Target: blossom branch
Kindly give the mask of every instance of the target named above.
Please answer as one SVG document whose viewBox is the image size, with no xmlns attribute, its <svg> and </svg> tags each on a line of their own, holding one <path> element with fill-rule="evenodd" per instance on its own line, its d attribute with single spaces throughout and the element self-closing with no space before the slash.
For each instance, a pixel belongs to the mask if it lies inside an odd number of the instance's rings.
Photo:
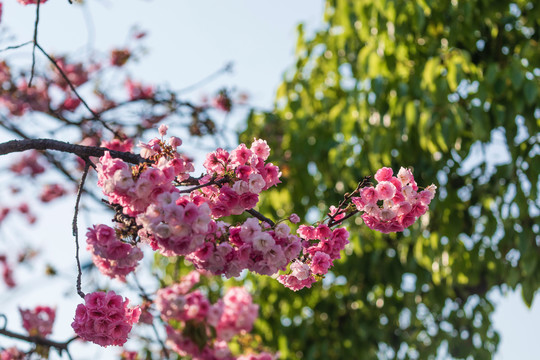
<svg viewBox="0 0 540 360">
<path fill-rule="evenodd" d="M 333 214 L 329 213 L 327 214 L 330 219 L 328 223 L 328 227 L 332 227 L 341 223 L 345 220 L 353 216 L 360 211 L 354 211 L 348 214 L 344 217 L 340 219 L 335 219 L 340 215 L 346 212 L 346 208 L 351 198 L 357 194 L 361 188 L 366 186 L 370 181 L 371 176 L 366 176 L 358 184 L 355 190 L 351 193 L 347 193 L 344 198 L 339 204 L 336 210 Z"/>
</svg>

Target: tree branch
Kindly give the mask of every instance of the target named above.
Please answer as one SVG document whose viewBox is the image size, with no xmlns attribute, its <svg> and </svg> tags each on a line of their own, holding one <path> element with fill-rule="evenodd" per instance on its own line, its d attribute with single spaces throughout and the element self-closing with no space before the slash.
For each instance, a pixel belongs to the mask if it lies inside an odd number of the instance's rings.
<svg viewBox="0 0 540 360">
<path fill-rule="evenodd" d="M 85 295 L 81 288 L 81 281 L 82 273 L 79 256 L 79 249 L 78 228 L 77 221 L 80 201 L 85 182 L 91 163 L 91 162 L 87 157 L 85 160 L 85 166 L 83 174 L 80 183 L 77 194 L 73 220 L 72 225 L 72 231 L 75 238 L 76 248 L 76 255 L 77 269 L 78 269 L 76 285 L 77 291 L 80 297 L 84 299 Z"/>
<path fill-rule="evenodd" d="M 256 218 L 262 221 L 268 223 L 271 227 L 275 226 L 275 222 L 265 216 L 259 212 L 253 209 L 246 210 L 246 212 L 247 212 Z"/>
<path fill-rule="evenodd" d="M 17 49 L 33 43 L 33 41 L 29 41 L 22 43 L 22 44 L 10 46 L 4 48 L 0 50 L 0 53 L 6 51 L 14 49 Z"/>
<path fill-rule="evenodd" d="M 51 139 L 27 139 L 23 140 L 14 140 L 3 143 L 0 144 L 0 156 L 11 153 L 32 150 L 53 150 L 75 154 L 84 159 L 92 156 L 97 157 L 102 157 L 107 150 L 112 157 L 121 159 L 129 163 L 136 164 L 147 162 L 147 160 L 136 154 L 128 152 L 115 151 L 102 147 L 87 146 L 74 144 Z"/>
<path fill-rule="evenodd" d="M 36 16 L 34 28 L 33 44 L 32 57 L 31 73 L 30 78 L 28 83 L 28 87 L 32 87 L 32 81 L 34 76 L 35 66 L 35 54 L 37 43 L 38 28 L 39 20 L 40 0 L 37 0 L 36 12 Z"/>
<path fill-rule="evenodd" d="M 54 66 L 58 71 L 62 77 L 66 82 L 70 88 L 77 97 L 88 111 L 93 115 L 95 120 L 101 123 L 106 129 L 110 131 L 116 136 L 121 138 L 120 134 L 109 126 L 106 122 L 102 120 L 96 112 L 90 108 L 90 107 L 77 91 L 75 87 L 62 69 L 52 57 L 36 42 L 34 44 L 47 58 Z"/>
<path fill-rule="evenodd" d="M 28 336 L 13 332 L 8 330 L 4 328 L 0 328 L 0 334 L 8 337 L 13 338 L 43 346 L 52 347 L 56 349 L 60 352 L 64 351 L 68 352 L 68 347 L 70 343 L 79 337 L 74 337 L 65 342 L 58 342 L 37 336 Z"/>
</svg>

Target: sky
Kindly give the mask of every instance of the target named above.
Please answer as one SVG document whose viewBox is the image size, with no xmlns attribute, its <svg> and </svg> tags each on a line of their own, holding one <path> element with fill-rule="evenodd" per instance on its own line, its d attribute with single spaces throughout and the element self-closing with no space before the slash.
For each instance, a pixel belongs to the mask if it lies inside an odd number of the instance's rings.
<svg viewBox="0 0 540 360">
<path fill-rule="evenodd" d="M 222 1 L 199 0 L 195 1 L 179 0 L 87 0 L 85 6 L 69 5 L 67 0 L 50 0 L 41 7 L 39 41 L 46 50 L 53 53 L 68 52 L 76 56 L 87 53 L 90 49 L 105 52 L 126 42 L 131 26 L 136 25 L 149 33 L 144 43 L 148 51 L 131 70 L 135 78 L 158 84 L 165 84 L 174 89 L 181 89 L 197 82 L 230 62 L 234 62 L 234 72 L 220 77 L 203 90 L 196 90 L 188 95 L 194 99 L 199 99 L 206 93 L 224 86 L 237 88 L 250 94 L 250 103 L 256 107 L 271 109 L 275 92 L 285 71 L 293 66 L 296 37 L 295 27 L 300 21 L 306 24 L 308 32 L 320 26 L 323 9 L 323 0 L 283 0 L 263 1 L 241 0 Z M 500 294 L 494 290 L 491 297 L 498 306 L 493 318 L 494 325 L 502 336 L 496 360 L 534 360 L 540 352 L 540 343 L 537 338 L 540 331 L 540 306 L 537 298 L 531 311 L 523 305 L 519 293 Z M 51 205 L 47 210 L 50 215 L 66 212 L 67 216 L 55 216 L 42 222 L 35 231 L 38 236 L 29 236 L 27 241 L 34 241 L 48 248 L 52 257 L 64 254 L 66 270 L 72 266 L 71 209 L 72 205 L 69 201 Z M 27 41 L 32 38 L 36 6 L 22 6 L 14 0 L 4 0 L 0 37 L 3 41 L 0 46 Z M 30 306 L 42 298 L 42 288 L 31 282 L 22 291 L 25 306 Z M 75 304 L 72 297 L 59 305 L 58 323 L 70 323 Z M 31 61 L 28 48 L 2 55 L 23 63 Z M 10 311 L 16 311 L 15 297 L 0 293 L 0 304 Z M 53 286 L 46 290 L 52 300 L 65 290 L 65 286 Z M 87 354 L 92 358 L 98 349 L 92 348 Z M 52 237 L 56 241 L 52 251 L 49 242 Z M 233 126 L 242 127 L 242 121 L 237 119 Z M 58 332 L 59 340 L 70 334 Z M 6 38 L 11 35 L 17 37 L 6 43 Z M 0 228 L 0 235 L 10 236 Z M 10 326 L 19 320 L 14 316 Z"/>
</svg>

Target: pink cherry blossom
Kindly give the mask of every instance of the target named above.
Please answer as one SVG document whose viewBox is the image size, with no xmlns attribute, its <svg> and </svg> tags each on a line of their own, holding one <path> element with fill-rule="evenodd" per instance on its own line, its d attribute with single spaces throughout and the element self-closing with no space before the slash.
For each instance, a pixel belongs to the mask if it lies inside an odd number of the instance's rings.
<svg viewBox="0 0 540 360">
<path fill-rule="evenodd" d="M 377 171 L 374 177 L 378 182 L 386 181 L 390 181 L 390 178 L 391 180 L 393 174 L 393 170 L 392 169 L 387 167 L 383 167 Z"/>
<path fill-rule="evenodd" d="M 36 336 L 45 337 L 52 333 L 52 328 L 55 318 L 56 310 L 50 307 L 46 306 L 38 306 L 32 310 L 28 309 L 19 309 L 23 322 L 23 326 L 26 330 L 30 336 Z"/>
<path fill-rule="evenodd" d="M 85 340 L 93 342 L 104 347 L 111 345 L 123 345 L 127 340 L 129 332 L 131 331 L 132 325 L 138 321 L 141 311 L 139 307 L 128 307 L 129 299 L 124 299 L 113 291 L 108 292 L 96 292 L 87 294 L 84 299 L 86 304 L 79 304 L 76 309 L 76 312 L 72 326 L 76 334 Z"/>
</svg>

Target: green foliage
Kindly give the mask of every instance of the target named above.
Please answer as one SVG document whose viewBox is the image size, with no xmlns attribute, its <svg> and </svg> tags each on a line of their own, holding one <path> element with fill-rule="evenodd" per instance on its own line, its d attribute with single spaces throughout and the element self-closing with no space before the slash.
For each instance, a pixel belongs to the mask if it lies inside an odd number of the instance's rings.
<svg viewBox="0 0 540 360">
<path fill-rule="evenodd" d="M 283 167 L 283 185 L 267 194 L 260 210 L 277 218 L 293 212 L 301 214 L 327 211 L 327 205 L 335 204 L 363 178 L 383 166 L 411 166 L 419 184 L 437 183 L 439 190 L 428 215 L 403 234 L 382 236 L 357 222 L 349 224 L 352 244 L 332 275 L 311 289 L 294 293 L 269 278 L 253 278 L 262 315 L 257 327 L 265 342 L 279 349 L 286 359 L 434 358 L 441 353 L 457 358 L 491 359 L 499 340 L 489 320 L 494 308 L 486 294 L 492 289 L 521 288 L 525 303 L 530 305 L 540 284 L 539 258 L 540 252 L 538 187 L 540 108 L 540 6 L 533 1 L 327 0 L 323 29 L 308 37 L 300 25 L 295 65 L 277 91 L 274 113 L 251 113 L 242 142 L 257 136 L 267 139 L 273 151 L 273 161 Z"/>
</svg>

